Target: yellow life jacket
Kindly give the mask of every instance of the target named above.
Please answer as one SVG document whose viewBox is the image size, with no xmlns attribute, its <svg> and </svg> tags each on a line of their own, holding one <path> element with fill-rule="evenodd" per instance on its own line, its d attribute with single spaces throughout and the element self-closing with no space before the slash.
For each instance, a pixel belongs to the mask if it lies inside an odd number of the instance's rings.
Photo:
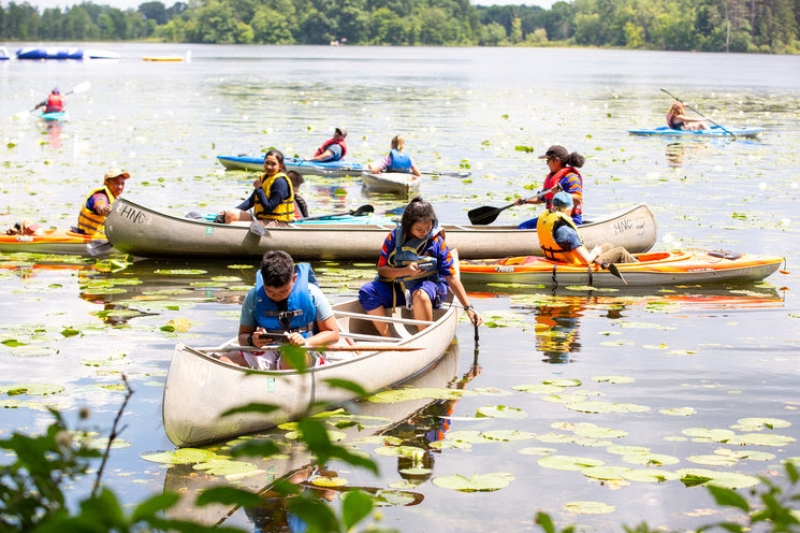
<svg viewBox="0 0 800 533">
<path fill-rule="evenodd" d="M 285 179 L 288 185 L 290 193 L 288 197 L 275 207 L 273 211 L 267 212 L 264 207 L 257 199 L 254 205 L 254 212 L 256 219 L 263 220 L 274 220 L 284 222 L 292 222 L 295 218 L 295 211 L 293 187 L 288 177 L 285 173 L 279 172 L 268 178 L 264 172 L 261 177 L 261 186 L 268 198 L 270 195 L 271 188 L 277 179 Z"/>
<path fill-rule="evenodd" d="M 98 193 L 103 193 L 107 196 L 109 205 L 112 205 L 116 198 L 108 187 L 103 186 L 90 192 L 86 198 L 81 208 L 78 219 L 78 229 L 84 233 L 89 235 L 100 234 L 104 234 L 104 223 L 106 216 L 98 214 L 94 211 L 88 208 L 87 205 L 92 196 Z"/>
<path fill-rule="evenodd" d="M 545 256 L 550 259 L 564 263 L 582 265 L 583 263 L 575 252 L 562 249 L 555 240 L 555 230 L 563 224 L 567 224 L 573 228 L 577 232 L 582 244 L 584 244 L 577 227 L 570 216 L 558 211 L 553 212 L 546 212 L 539 216 L 537 224 L 537 234 L 540 246 Z"/>
</svg>

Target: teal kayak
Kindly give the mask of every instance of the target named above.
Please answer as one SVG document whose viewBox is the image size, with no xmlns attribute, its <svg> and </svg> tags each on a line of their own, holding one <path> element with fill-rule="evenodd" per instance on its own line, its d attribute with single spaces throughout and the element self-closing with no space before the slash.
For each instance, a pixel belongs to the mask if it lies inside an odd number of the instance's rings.
<svg viewBox="0 0 800 533">
<path fill-rule="evenodd" d="M 42 120 L 53 122 L 56 121 L 63 121 L 67 119 L 67 112 L 51 112 L 49 113 L 40 113 L 39 116 Z"/>
<path fill-rule="evenodd" d="M 728 137 L 732 136 L 739 137 L 755 137 L 765 130 L 760 127 L 728 128 L 722 128 L 717 125 L 705 130 L 678 130 L 670 128 L 666 126 L 660 126 L 662 127 L 631 129 L 627 131 L 631 134 L 638 135 L 661 136 L 679 136 L 702 137 Z"/>
<path fill-rule="evenodd" d="M 343 176 L 349 174 L 358 174 L 367 169 L 363 164 L 344 161 L 320 162 L 288 157 L 284 161 L 287 170 L 294 170 L 303 174 L 312 174 L 338 176 Z M 232 156 L 224 155 L 220 155 L 216 157 L 224 167 L 229 170 L 240 170 L 263 171 L 264 155 L 251 156 L 245 155 Z"/>
</svg>

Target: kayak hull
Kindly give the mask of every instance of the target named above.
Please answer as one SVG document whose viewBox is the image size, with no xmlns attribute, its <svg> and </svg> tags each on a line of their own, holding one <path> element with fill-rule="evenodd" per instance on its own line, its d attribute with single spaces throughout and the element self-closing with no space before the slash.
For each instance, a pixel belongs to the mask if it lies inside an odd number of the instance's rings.
<svg viewBox="0 0 800 533">
<path fill-rule="evenodd" d="M 758 127 L 730 128 L 723 128 L 715 126 L 705 130 L 678 130 L 670 128 L 666 126 L 661 126 L 654 128 L 641 128 L 628 130 L 629 134 L 648 136 L 674 136 L 698 138 L 713 137 L 756 137 L 765 130 L 764 128 Z"/>
<path fill-rule="evenodd" d="M 371 191 L 393 193 L 407 195 L 413 191 L 419 190 L 422 181 L 421 177 L 409 173 L 389 172 L 378 173 L 362 172 L 362 181 L 365 188 Z"/>
<path fill-rule="evenodd" d="M 323 162 L 314 162 L 296 158 L 285 157 L 284 162 L 287 170 L 293 170 L 303 174 L 313 174 L 339 177 L 358 174 L 367 169 L 362 164 L 343 161 Z M 253 156 L 247 155 L 230 156 L 226 155 L 220 155 L 216 157 L 227 170 L 245 170 L 263 172 L 264 155 Z"/>
<path fill-rule="evenodd" d="M 87 245 L 94 240 L 92 236 L 61 230 L 56 229 L 47 231 L 42 235 L 0 235 L 0 253 L 17 253 L 22 252 L 29 253 L 50 254 L 87 255 Z"/>
<path fill-rule="evenodd" d="M 537 285 L 547 287 L 568 286 L 621 287 L 651 287 L 685 285 L 701 285 L 725 283 L 743 283 L 759 281 L 773 274 L 784 260 L 780 257 L 730 253 L 673 251 L 669 252 L 654 252 L 637 255 L 638 263 L 619 263 L 615 265 L 624 280 L 595 264 L 591 267 L 558 264 L 544 258 L 531 256 L 489 260 L 466 260 L 460 262 L 461 279 L 465 285 L 472 286 L 498 284 L 514 284 Z"/>
</svg>

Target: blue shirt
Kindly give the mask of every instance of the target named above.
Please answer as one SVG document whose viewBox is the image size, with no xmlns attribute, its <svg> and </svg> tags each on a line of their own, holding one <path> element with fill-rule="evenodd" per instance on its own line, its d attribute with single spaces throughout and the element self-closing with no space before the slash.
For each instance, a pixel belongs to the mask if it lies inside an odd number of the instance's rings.
<svg viewBox="0 0 800 533">
<path fill-rule="evenodd" d="M 580 237 L 576 231 L 567 224 L 563 224 L 556 228 L 554 235 L 554 239 L 559 246 L 564 250 L 571 251 L 581 246 L 582 245 Z"/>
</svg>

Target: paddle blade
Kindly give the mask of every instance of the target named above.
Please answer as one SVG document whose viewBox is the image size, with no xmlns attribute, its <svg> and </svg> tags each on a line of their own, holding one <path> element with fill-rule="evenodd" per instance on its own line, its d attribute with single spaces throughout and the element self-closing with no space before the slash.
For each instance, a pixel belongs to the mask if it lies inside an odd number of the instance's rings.
<svg viewBox="0 0 800 533">
<path fill-rule="evenodd" d="M 91 82 L 87 81 L 82 83 L 75 86 L 68 94 L 78 94 L 86 91 L 90 89 L 91 87 Z"/>
<path fill-rule="evenodd" d="M 86 246 L 88 255 L 92 257 L 96 257 L 108 253 L 113 249 L 113 245 L 106 240 L 95 240 L 88 242 Z"/>
<path fill-rule="evenodd" d="M 257 219 L 253 219 L 249 227 L 249 231 L 254 234 L 259 236 L 263 236 L 267 233 L 265 228 Z"/>
<path fill-rule="evenodd" d="M 366 204 L 361 206 L 355 210 L 350 212 L 351 216 L 363 216 L 374 213 L 374 208 L 371 204 Z"/>
<path fill-rule="evenodd" d="M 470 210 L 467 214 L 471 224 L 476 225 L 488 225 L 495 221 L 499 214 L 504 209 L 488 206 L 483 206 Z"/>
</svg>

